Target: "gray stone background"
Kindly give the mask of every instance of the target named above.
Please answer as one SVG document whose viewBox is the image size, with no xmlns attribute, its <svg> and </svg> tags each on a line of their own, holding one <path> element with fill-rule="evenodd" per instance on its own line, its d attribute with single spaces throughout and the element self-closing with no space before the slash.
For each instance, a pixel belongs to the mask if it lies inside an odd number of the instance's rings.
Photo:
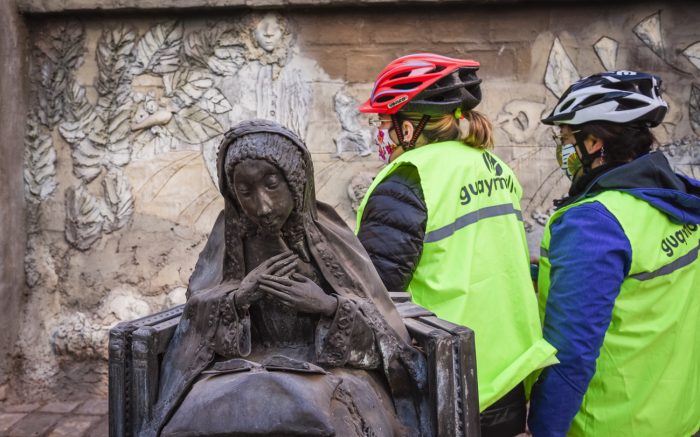
<svg viewBox="0 0 700 437">
<path fill-rule="evenodd" d="M 604 70 L 636 69 L 660 74 L 670 110 L 664 124 L 655 130 L 662 148 L 680 172 L 700 177 L 700 4 L 694 2 L 571 3 L 420 1 L 400 2 L 297 0 L 259 2 L 203 0 L 160 2 L 64 0 L 21 0 L 18 13 L 12 2 L 0 2 L 0 157 L 1 247 L 0 298 L 5 311 L 0 323 L 0 395 L 43 396 L 106 392 L 107 329 L 122 320 L 139 317 L 182 302 L 188 277 L 221 205 L 211 167 L 223 132 L 238 121 L 251 117 L 272 118 L 290 126 L 304 137 L 314 157 L 318 198 L 334 205 L 351 226 L 355 224 L 353 207 L 369 179 L 380 169 L 365 118 L 356 113 L 356 105 L 367 97 L 377 73 L 390 60 L 408 53 L 428 51 L 481 61 L 484 99 L 479 107 L 496 125 L 496 152 L 514 168 L 524 188 L 523 209 L 532 250 L 536 248 L 553 199 L 565 193 L 569 183 L 557 168 L 549 132 L 539 121 L 573 80 Z"/>
</svg>

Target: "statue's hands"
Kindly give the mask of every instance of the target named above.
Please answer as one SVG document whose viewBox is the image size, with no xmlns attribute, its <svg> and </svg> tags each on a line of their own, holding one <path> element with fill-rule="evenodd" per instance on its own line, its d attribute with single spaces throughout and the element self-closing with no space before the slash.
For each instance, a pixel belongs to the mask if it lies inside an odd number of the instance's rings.
<svg viewBox="0 0 700 437">
<path fill-rule="evenodd" d="M 337 308 L 337 298 L 326 294 L 316 283 L 302 275 L 297 273 L 293 273 L 290 278 L 270 275 L 261 275 L 259 290 L 266 292 L 269 295 L 278 298 L 281 302 L 294 308 L 299 312 L 310 313 L 317 313 L 331 318 L 335 313 Z"/>
<path fill-rule="evenodd" d="M 283 277 L 293 271 L 297 266 L 298 256 L 291 251 L 287 251 L 267 260 L 247 274 L 240 284 L 238 290 L 235 294 L 235 303 L 238 308 L 247 308 L 248 306 L 261 298 L 263 293 L 259 288 L 260 280 L 263 275 L 273 275 Z"/>
</svg>

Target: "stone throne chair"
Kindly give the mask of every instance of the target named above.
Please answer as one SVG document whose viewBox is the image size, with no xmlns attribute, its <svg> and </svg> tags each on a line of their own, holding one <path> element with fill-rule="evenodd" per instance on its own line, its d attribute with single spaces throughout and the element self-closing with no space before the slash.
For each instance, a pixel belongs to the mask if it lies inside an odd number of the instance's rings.
<svg viewBox="0 0 700 437">
<path fill-rule="evenodd" d="M 472 330 L 437 318 L 432 312 L 412 303 L 407 293 L 391 292 L 391 297 L 416 346 L 424 352 L 428 365 L 429 404 L 434 435 L 442 437 L 453 436 L 480 437 L 474 334 Z M 140 319 L 120 323 L 110 330 L 109 342 L 109 437 L 124 437 L 135 436 L 142 423 L 147 420 L 157 399 L 161 359 L 180 319 L 184 305 Z"/>
</svg>

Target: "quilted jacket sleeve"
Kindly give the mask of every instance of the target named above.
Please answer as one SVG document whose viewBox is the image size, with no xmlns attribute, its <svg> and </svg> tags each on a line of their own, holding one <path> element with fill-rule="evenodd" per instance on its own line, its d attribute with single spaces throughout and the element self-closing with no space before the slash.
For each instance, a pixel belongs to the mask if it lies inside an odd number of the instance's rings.
<svg viewBox="0 0 700 437">
<path fill-rule="evenodd" d="M 427 219 L 427 212 L 417 170 L 412 165 L 403 165 L 396 170 L 375 188 L 366 204 L 359 228 L 358 237 L 367 251 L 386 288 L 391 291 L 404 291 L 410 282 L 421 255 Z"/>
</svg>

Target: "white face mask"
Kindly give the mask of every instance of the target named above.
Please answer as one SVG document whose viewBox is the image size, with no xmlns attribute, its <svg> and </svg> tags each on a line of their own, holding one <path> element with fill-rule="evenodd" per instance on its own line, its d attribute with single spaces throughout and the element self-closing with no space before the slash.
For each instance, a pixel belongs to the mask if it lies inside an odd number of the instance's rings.
<svg viewBox="0 0 700 437">
<path fill-rule="evenodd" d="M 561 169 L 571 181 L 578 174 L 582 167 L 582 164 L 576 151 L 575 145 L 570 143 L 560 146 L 562 147 L 557 146 L 557 160 Z"/>
<path fill-rule="evenodd" d="M 380 159 L 386 164 L 388 164 L 391 156 L 398 147 L 391 139 L 389 133 L 389 129 L 378 129 L 375 141 L 377 145 Z"/>
</svg>

